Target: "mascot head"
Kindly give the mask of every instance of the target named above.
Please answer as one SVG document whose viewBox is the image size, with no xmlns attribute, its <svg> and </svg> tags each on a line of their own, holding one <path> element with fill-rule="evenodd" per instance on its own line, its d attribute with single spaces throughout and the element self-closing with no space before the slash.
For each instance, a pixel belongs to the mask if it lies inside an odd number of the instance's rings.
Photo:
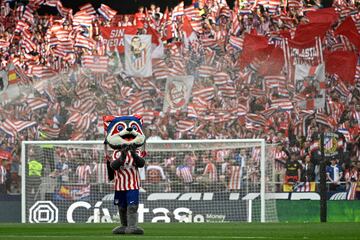
<svg viewBox="0 0 360 240">
<path fill-rule="evenodd" d="M 113 149 L 122 149 L 128 146 L 133 146 L 138 147 L 142 146 L 145 142 L 145 136 L 143 132 L 142 125 L 142 117 L 138 115 L 132 116 L 104 116 L 103 119 L 104 125 L 104 129 L 106 133 L 105 143 L 109 145 Z"/>
</svg>

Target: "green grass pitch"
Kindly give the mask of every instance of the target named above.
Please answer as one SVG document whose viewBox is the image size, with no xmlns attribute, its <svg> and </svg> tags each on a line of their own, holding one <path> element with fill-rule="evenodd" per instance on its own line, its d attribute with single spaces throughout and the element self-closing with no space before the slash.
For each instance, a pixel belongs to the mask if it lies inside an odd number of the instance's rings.
<svg viewBox="0 0 360 240">
<path fill-rule="evenodd" d="M 213 223 L 189 224 L 182 223 L 166 224 L 161 224 L 141 224 L 145 231 L 145 235 L 141 236 L 121 235 L 115 235 L 111 234 L 111 229 L 117 225 L 113 224 L 0 224 L 0 240 L 12 240 L 16 239 L 27 240 L 48 240 L 73 239 L 77 240 L 110 239 L 132 239 L 136 238 L 141 240 L 168 239 L 234 239 L 319 239 L 329 240 L 332 239 L 336 240 L 343 239 L 349 240 L 356 239 L 360 239 L 360 223 L 268 223 L 264 224 L 256 223 L 225 223 L 217 224 Z"/>
</svg>

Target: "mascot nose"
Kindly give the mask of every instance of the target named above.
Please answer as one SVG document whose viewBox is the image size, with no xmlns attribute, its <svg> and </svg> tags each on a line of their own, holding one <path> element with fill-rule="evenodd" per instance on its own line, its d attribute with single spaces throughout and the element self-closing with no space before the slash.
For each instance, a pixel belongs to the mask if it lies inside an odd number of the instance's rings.
<svg viewBox="0 0 360 240">
<path fill-rule="evenodd" d="M 129 127 L 125 129 L 130 132 L 134 129 L 130 127 Z"/>
</svg>

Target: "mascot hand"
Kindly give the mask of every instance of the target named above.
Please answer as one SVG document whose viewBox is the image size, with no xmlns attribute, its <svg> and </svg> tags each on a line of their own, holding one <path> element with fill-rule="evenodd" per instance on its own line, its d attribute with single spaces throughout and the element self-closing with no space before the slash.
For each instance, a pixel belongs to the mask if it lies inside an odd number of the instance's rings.
<svg viewBox="0 0 360 240">
<path fill-rule="evenodd" d="M 126 154 L 127 156 L 126 152 L 121 152 L 121 156 L 112 162 L 110 164 L 111 168 L 115 169 L 113 170 L 118 170 L 120 167 L 124 165 L 126 158 Z"/>
<path fill-rule="evenodd" d="M 131 154 L 134 160 L 136 167 L 140 168 L 144 167 L 145 163 L 145 160 L 139 156 L 137 154 L 134 149 L 132 152 L 131 150 Z"/>
<path fill-rule="evenodd" d="M 138 147 L 136 144 L 131 144 L 130 146 L 129 144 L 129 149 L 131 152 L 136 150 Z"/>
</svg>

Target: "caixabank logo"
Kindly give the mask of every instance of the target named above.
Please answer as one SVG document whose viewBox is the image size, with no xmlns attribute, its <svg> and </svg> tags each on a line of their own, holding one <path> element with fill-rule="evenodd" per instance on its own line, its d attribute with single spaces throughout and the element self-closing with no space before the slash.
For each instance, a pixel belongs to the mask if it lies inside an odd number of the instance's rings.
<svg viewBox="0 0 360 240">
<path fill-rule="evenodd" d="M 32 223 L 57 223 L 58 221 L 58 208 L 50 201 L 37 201 L 29 210 L 29 222 Z"/>
</svg>

